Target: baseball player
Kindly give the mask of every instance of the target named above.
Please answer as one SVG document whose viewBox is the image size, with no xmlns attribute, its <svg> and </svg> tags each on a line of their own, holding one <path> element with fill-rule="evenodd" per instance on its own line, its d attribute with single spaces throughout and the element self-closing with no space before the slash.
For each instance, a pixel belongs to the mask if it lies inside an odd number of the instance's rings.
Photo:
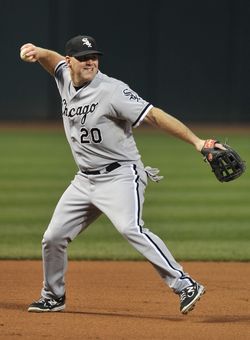
<svg viewBox="0 0 250 340">
<path fill-rule="evenodd" d="M 125 83 L 104 74 L 99 70 L 99 56 L 103 54 L 98 49 L 95 41 L 91 36 L 79 35 L 66 42 L 66 58 L 56 52 L 27 43 L 21 47 L 20 55 L 23 60 L 29 62 L 39 62 L 42 67 L 54 77 L 62 100 L 62 115 L 66 137 L 71 148 L 74 159 L 79 169 L 73 180 L 61 197 L 42 240 L 42 250 L 44 274 L 43 286 L 40 299 L 32 303 L 28 308 L 28 312 L 54 312 L 64 310 L 66 298 L 64 277 L 67 266 L 67 245 L 103 213 L 107 216 L 115 227 L 133 247 L 143 255 L 156 269 L 165 282 L 180 298 L 180 312 L 186 314 L 193 309 L 196 303 L 205 292 L 205 288 L 184 272 L 182 266 L 176 261 L 163 241 L 143 224 L 142 214 L 145 190 L 148 178 L 159 181 L 158 170 L 149 167 L 145 169 L 133 137 L 132 129 L 145 122 L 161 129 L 194 146 L 197 151 L 201 151 L 205 141 L 199 138 L 180 121 L 143 99 Z"/>
</svg>

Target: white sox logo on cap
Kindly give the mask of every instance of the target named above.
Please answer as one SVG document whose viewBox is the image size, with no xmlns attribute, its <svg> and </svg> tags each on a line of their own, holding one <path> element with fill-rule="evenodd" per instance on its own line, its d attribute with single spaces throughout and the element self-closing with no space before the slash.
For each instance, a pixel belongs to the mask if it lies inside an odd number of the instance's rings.
<svg viewBox="0 0 250 340">
<path fill-rule="evenodd" d="M 70 39 L 66 44 L 65 49 L 66 55 L 75 57 L 82 56 L 90 54 L 95 54 L 100 55 L 104 54 L 102 52 L 98 50 L 97 45 L 95 39 L 89 36 L 83 35 L 79 35 Z"/>
<path fill-rule="evenodd" d="M 92 47 L 92 45 L 88 39 L 89 38 L 84 38 L 82 39 L 83 45 L 85 45 L 90 48 Z"/>
</svg>

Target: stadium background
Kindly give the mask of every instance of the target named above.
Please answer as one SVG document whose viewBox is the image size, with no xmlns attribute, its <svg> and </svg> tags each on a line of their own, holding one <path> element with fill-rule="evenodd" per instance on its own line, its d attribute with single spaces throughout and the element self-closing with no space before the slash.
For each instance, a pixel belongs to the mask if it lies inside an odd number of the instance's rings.
<svg viewBox="0 0 250 340">
<path fill-rule="evenodd" d="M 159 0 L 139 0 L 131 2 L 112 0 L 90 2 L 74 0 L 17 1 L 1 0 L 0 28 L 2 33 L 1 40 L 1 103 L 0 120 L 56 120 L 60 118 L 60 102 L 53 79 L 39 69 L 39 65 L 30 66 L 19 60 L 19 48 L 23 43 L 30 42 L 64 53 L 65 42 L 75 34 L 88 34 L 95 37 L 100 48 L 105 54 L 101 62 L 101 71 L 125 81 L 144 98 L 172 113 L 185 121 L 202 122 L 244 123 L 250 120 L 249 110 L 250 100 L 249 92 L 250 50 L 249 40 L 250 36 L 250 2 L 246 0 L 192 0 L 188 1 L 182 0 L 173 1 Z"/>
<path fill-rule="evenodd" d="M 0 226 L 0 258 L 41 258 L 40 241 L 57 201 L 76 172 L 76 168 L 64 134 L 60 114 L 60 98 L 53 78 L 43 71 L 38 63 L 30 65 L 19 60 L 19 48 L 23 43 L 32 42 L 64 53 L 65 41 L 80 33 L 92 35 L 97 39 L 100 48 L 105 54 L 101 61 L 101 71 L 125 81 L 145 99 L 173 114 L 193 127 L 199 136 L 226 141 L 239 151 L 243 159 L 249 164 L 249 51 L 250 26 L 249 21 L 250 2 L 245 0 L 197 1 L 136 1 L 132 3 L 109 0 L 90 2 L 62 0 L 36 2 L 28 0 L 24 3 L 2 0 L 1 21 L 3 36 L 1 52 L 2 67 L 0 126 L 1 163 L 0 172 Z M 144 208 L 144 221 L 165 239 L 178 259 L 189 260 L 250 260 L 249 237 L 249 177 L 248 172 L 238 180 L 224 186 L 215 179 L 210 169 L 190 146 L 160 132 L 142 128 L 137 129 L 135 136 L 144 164 L 160 168 L 165 180 L 159 185 L 150 184 Z M 107 218 L 101 217 L 92 228 L 70 245 L 70 257 L 82 259 L 138 259 L 139 255 L 122 238 L 114 229 Z"/>
</svg>

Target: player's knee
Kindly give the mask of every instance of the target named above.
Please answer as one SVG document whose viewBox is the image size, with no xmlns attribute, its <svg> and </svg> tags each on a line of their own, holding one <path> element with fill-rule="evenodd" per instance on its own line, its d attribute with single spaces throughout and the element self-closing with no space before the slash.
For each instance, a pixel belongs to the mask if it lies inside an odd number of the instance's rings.
<svg viewBox="0 0 250 340">
<path fill-rule="evenodd" d="M 52 232 L 47 230 L 44 235 L 42 240 L 42 244 L 44 248 L 52 248 L 50 247 L 57 248 L 65 248 L 67 245 L 68 244 L 68 240 L 66 239 L 61 235 L 55 232 Z"/>
<path fill-rule="evenodd" d="M 128 225 L 120 225 L 118 229 L 118 230 L 120 233 L 124 238 L 130 240 L 128 239 L 134 238 L 137 233 L 134 228 L 132 228 Z"/>
</svg>

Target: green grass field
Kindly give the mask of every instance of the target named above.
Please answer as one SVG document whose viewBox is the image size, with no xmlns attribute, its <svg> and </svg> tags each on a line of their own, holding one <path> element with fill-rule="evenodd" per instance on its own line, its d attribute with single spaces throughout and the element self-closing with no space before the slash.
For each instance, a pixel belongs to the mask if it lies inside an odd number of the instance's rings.
<svg viewBox="0 0 250 340">
<path fill-rule="evenodd" d="M 221 183 L 216 180 L 209 167 L 204 163 L 200 154 L 194 151 L 191 146 L 158 131 L 146 131 L 141 129 L 134 133 L 145 164 L 160 168 L 165 178 L 159 183 L 150 183 L 147 189 L 144 211 L 145 225 L 162 238 L 178 260 L 201 260 L 250 261 L 250 182 L 249 171 L 236 181 L 228 183 Z M 1 156 L 0 179 L 0 258 L 14 259 L 41 258 L 41 239 L 58 199 L 75 174 L 76 168 L 63 132 L 59 129 L 43 131 L 28 129 L 2 130 L 0 134 Z M 125 259 L 138 260 L 143 259 L 117 232 L 106 217 L 104 215 L 69 245 L 69 258 L 74 259 Z M 223 141 L 228 138 L 230 144 L 238 150 L 243 158 L 250 164 L 249 133 L 218 134 L 216 137 Z M 204 138 L 211 137 L 209 132 L 205 134 L 197 133 Z"/>
</svg>

